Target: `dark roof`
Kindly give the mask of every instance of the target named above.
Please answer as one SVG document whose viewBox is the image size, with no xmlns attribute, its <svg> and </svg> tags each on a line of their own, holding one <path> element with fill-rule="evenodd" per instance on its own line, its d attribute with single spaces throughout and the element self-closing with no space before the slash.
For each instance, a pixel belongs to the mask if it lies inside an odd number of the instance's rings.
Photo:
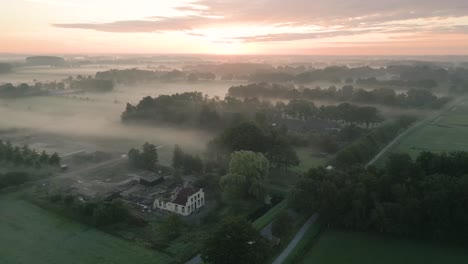
<svg viewBox="0 0 468 264">
<path fill-rule="evenodd" d="M 178 191 L 174 200 L 173 203 L 185 206 L 189 197 L 199 191 L 199 189 L 196 189 L 192 187 L 184 187 Z"/>
</svg>

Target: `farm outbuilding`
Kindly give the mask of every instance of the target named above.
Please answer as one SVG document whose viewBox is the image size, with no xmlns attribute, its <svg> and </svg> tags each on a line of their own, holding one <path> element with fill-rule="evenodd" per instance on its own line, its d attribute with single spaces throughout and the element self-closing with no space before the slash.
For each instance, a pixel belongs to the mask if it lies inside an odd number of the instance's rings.
<svg viewBox="0 0 468 264">
<path fill-rule="evenodd" d="M 153 174 L 155 175 L 145 175 L 139 176 L 139 183 L 145 186 L 154 186 L 163 182 L 165 177 L 157 175 Z"/>
</svg>

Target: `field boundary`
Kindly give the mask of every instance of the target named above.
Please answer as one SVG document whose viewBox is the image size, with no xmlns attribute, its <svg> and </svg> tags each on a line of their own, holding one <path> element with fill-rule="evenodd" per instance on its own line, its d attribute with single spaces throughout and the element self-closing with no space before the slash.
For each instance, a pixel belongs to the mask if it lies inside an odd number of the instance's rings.
<svg viewBox="0 0 468 264">
<path fill-rule="evenodd" d="M 397 144 L 401 142 L 404 138 L 408 136 L 414 132 L 420 127 L 441 117 L 445 113 L 465 100 L 467 98 L 464 96 L 446 106 L 441 110 L 435 112 L 430 115 L 422 120 L 413 125 L 399 135 L 394 139 L 385 147 L 371 160 L 366 164 L 366 167 L 373 165 L 378 161 L 390 150 Z"/>
<path fill-rule="evenodd" d="M 280 264 L 284 263 L 286 259 L 290 256 L 291 252 L 294 252 L 294 250 L 300 243 L 304 237 L 315 223 L 318 217 L 318 213 L 316 213 L 310 217 L 306 222 L 299 230 L 294 237 L 283 251 L 272 263 L 273 264 Z"/>
</svg>

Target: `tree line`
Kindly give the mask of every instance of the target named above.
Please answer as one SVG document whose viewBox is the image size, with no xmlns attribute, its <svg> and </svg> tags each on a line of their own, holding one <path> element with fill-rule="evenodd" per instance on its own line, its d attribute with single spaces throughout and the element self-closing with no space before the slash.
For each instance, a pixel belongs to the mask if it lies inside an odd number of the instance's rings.
<svg viewBox="0 0 468 264">
<path fill-rule="evenodd" d="M 114 87 L 114 83 L 110 81 L 104 80 L 94 79 L 90 76 L 86 77 L 79 75 L 77 78 L 69 77 L 59 82 L 56 81 L 44 83 L 35 81 L 32 85 L 26 83 L 22 83 L 16 86 L 10 83 L 0 85 L 0 97 L 9 98 L 25 97 L 36 96 L 42 96 L 51 94 L 52 91 L 62 91 L 66 89 L 70 89 L 79 90 L 86 92 L 107 92 L 112 91 Z"/>
<path fill-rule="evenodd" d="M 466 80 L 468 75 L 468 68 L 456 67 L 446 68 L 436 65 L 400 65 L 396 64 L 385 67 L 373 68 L 368 66 L 358 67 L 336 66 L 330 66 L 323 68 L 316 68 L 301 66 L 296 67 L 286 66 L 281 66 L 274 68 L 253 71 L 247 79 L 251 82 L 272 82 L 281 83 L 292 82 L 298 84 L 317 82 L 329 82 L 337 84 L 344 83 L 351 84 L 356 80 L 361 79 L 364 83 L 376 85 L 397 86 L 401 87 L 403 85 L 415 88 L 435 88 L 440 83 L 451 83 L 458 79 Z M 389 75 L 392 80 L 375 82 L 376 78 L 384 79 L 388 79 Z"/>
<path fill-rule="evenodd" d="M 345 103 L 335 106 L 324 106 L 317 108 L 313 102 L 299 99 L 292 100 L 286 104 L 278 101 L 274 106 L 270 101 L 261 101 L 256 98 L 237 99 L 229 96 L 222 100 L 218 97 L 210 98 L 198 92 L 187 92 L 182 94 L 162 95 L 154 98 L 149 96 L 142 99 L 137 105 L 128 104 L 121 116 L 122 122 L 141 122 L 159 124 L 182 125 L 201 128 L 207 130 L 220 130 L 240 121 L 255 121 L 270 125 L 283 120 L 293 119 L 305 123 L 313 123 L 315 119 L 338 121 L 348 124 L 368 125 L 381 122 L 383 119 L 375 107 L 362 107 Z"/>
<path fill-rule="evenodd" d="M 401 133 L 414 123 L 416 119 L 412 117 L 400 117 L 400 118 L 390 123 L 385 124 L 371 131 L 366 135 L 340 150 L 336 155 L 332 163 L 341 168 L 346 168 L 358 164 L 364 164 L 370 161 L 380 150 Z"/>
<path fill-rule="evenodd" d="M 158 159 L 157 147 L 154 145 L 147 142 L 139 149 L 131 148 L 128 153 L 128 158 L 130 166 L 139 169 L 151 171 L 155 170 Z"/>
<path fill-rule="evenodd" d="M 407 87 L 415 88 L 432 89 L 438 87 L 438 82 L 432 79 L 403 80 L 399 79 L 391 80 L 379 80 L 374 77 L 370 78 L 359 78 L 354 82 L 358 85 L 363 86 L 386 87 L 384 86 L 399 88 L 409 88 Z"/>
<path fill-rule="evenodd" d="M 181 170 L 184 174 L 201 174 L 204 170 L 204 164 L 202 159 L 197 155 L 194 156 L 184 152 L 180 147 L 179 145 L 175 145 L 173 155 L 172 164 L 173 168 L 177 170 Z"/>
<path fill-rule="evenodd" d="M 0 189 L 11 186 L 19 185 L 31 180 L 36 175 L 22 170 L 24 169 L 31 168 L 38 169 L 51 166 L 54 167 L 60 166 L 60 156 L 56 153 L 49 155 L 44 151 L 39 153 L 31 149 L 26 145 L 22 147 L 14 146 L 9 142 L 0 141 L 0 163 L 13 166 L 15 170 L 0 174 Z"/>
<path fill-rule="evenodd" d="M 121 70 L 113 69 L 96 73 L 95 78 L 100 80 L 104 80 L 111 81 L 118 84 L 131 85 L 146 83 L 150 83 L 156 81 L 170 82 L 179 81 L 187 81 L 191 82 L 202 81 L 211 81 L 216 79 L 216 75 L 210 72 L 186 71 L 175 70 L 167 71 L 161 71 L 143 70 L 134 68 L 132 69 L 127 69 Z"/>
<path fill-rule="evenodd" d="M 30 149 L 28 145 L 24 145 L 23 147 L 13 146 L 10 141 L 3 142 L 5 141 L 0 140 L 0 161 L 3 162 L 15 165 L 22 166 L 39 168 L 43 166 L 59 166 L 61 161 L 60 157 L 56 152 L 49 156 L 44 150 L 40 153 L 34 150 Z"/>
<path fill-rule="evenodd" d="M 436 154 L 428 152 L 421 152 L 414 161 L 408 154 L 392 154 L 388 159 L 384 169 L 356 167 L 345 171 L 337 170 L 327 170 L 323 168 L 312 169 L 298 182 L 290 193 L 291 205 L 300 211 L 310 213 L 318 212 L 322 222 L 331 227 L 344 228 L 353 230 L 370 231 L 399 236 L 454 242 L 467 243 L 468 231 L 466 224 L 468 220 L 468 152 L 457 152 Z"/>
<path fill-rule="evenodd" d="M 408 108 L 428 108 L 435 109 L 440 108 L 451 99 L 447 97 L 438 97 L 426 89 L 410 89 L 406 92 L 398 93 L 393 89 L 385 88 L 381 88 L 370 90 L 356 89 L 351 85 L 346 85 L 339 89 L 334 86 L 327 88 L 329 89 L 300 87 L 296 88 L 292 85 L 288 85 L 264 83 L 252 83 L 254 84 L 235 86 L 231 87 L 228 92 L 228 96 L 243 98 L 273 98 L 292 99 L 329 100 L 341 102 L 347 102 L 345 101 L 360 103 L 384 105 L 395 107 Z"/>
<path fill-rule="evenodd" d="M 323 68 L 313 68 L 297 67 L 295 68 L 279 67 L 272 70 L 265 70 L 250 74 L 249 81 L 254 82 L 283 82 L 306 83 L 321 81 L 331 82 L 336 84 L 341 83 L 348 79 L 357 78 L 364 78 L 380 76 L 385 74 L 386 70 L 385 68 L 375 69 L 367 66 L 361 67 L 350 68 L 346 66 L 330 66 Z"/>
<path fill-rule="evenodd" d="M 0 85 L 0 97 L 7 98 L 29 97 L 30 96 L 39 96 L 48 95 L 49 93 L 48 91 L 41 88 L 37 86 L 32 86 L 26 83 L 23 83 L 16 86 L 10 83 L 5 83 L 7 84 Z"/>
<path fill-rule="evenodd" d="M 289 167 L 299 165 L 299 160 L 293 147 L 287 136 L 287 132 L 283 129 L 272 127 L 261 127 L 257 124 L 253 122 L 242 122 L 226 129 L 211 141 L 208 144 L 208 148 L 207 153 L 210 158 L 216 160 L 222 160 L 229 156 L 232 153 L 238 151 L 251 151 L 264 154 L 275 168 L 286 169 Z"/>
</svg>

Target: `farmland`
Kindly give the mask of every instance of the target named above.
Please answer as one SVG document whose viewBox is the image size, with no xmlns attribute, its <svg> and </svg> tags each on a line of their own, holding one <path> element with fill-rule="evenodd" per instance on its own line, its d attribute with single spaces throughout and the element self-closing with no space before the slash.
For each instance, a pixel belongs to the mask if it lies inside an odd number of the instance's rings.
<svg viewBox="0 0 468 264">
<path fill-rule="evenodd" d="M 296 151 L 298 156 L 301 161 L 301 163 L 297 169 L 301 172 L 306 171 L 312 167 L 323 166 L 326 164 L 329 157 L 328 155 L 320 153 L 320 151 L 314 149 L 302 148 L 296 148 Z"/>
<path fill-rule="evenodd" d="M 13 197 L 7 197 L 3 196 L 0 200 L 2 211 L 0 218 L 0 252 L 3 264 L 34 263 L 38 264 L 71 263 L 107 263 L 111 264 L 126 263 L 169 263 L 172 259 L 164 254 L 137 246 L 131 243 L 86 226 L 58 217 L 31 204 Z"/>
<path fill-rule="evenodd" d="M 438 153 L 442 152 L 459 151 L 468 151 L 468 139 L 466 136 L 468 132 L 468 100 L 463 98 L 459 103 L 443 112 L 440 116 L 428 120 L 423 123 L 413 131 L 410 132 L 392 147 L 388 151 L 384 156 L 377 161 L 376 165 L 382 165 L 385 161 L 385 157 L 391 153 L 407 153 L 414 157 L 421 151 L 429 151 Z"/>
<path fill-rule="evenodd" d="M 468 260 L 468 252 L 462 248 L 457 248 L 424 242 L 392 238 L 363 233 L 332 230 L 328 230 L 323 232 L 318 240 L 304 257 L 300 263 L 320 263 L 335 264 L 333 263 L 365 264 L 382 263 L 380 264 L 409 263 L 417 264 L 422 263 L 426 264 L 437 263 L 466 263 Z"/>
</svg>

